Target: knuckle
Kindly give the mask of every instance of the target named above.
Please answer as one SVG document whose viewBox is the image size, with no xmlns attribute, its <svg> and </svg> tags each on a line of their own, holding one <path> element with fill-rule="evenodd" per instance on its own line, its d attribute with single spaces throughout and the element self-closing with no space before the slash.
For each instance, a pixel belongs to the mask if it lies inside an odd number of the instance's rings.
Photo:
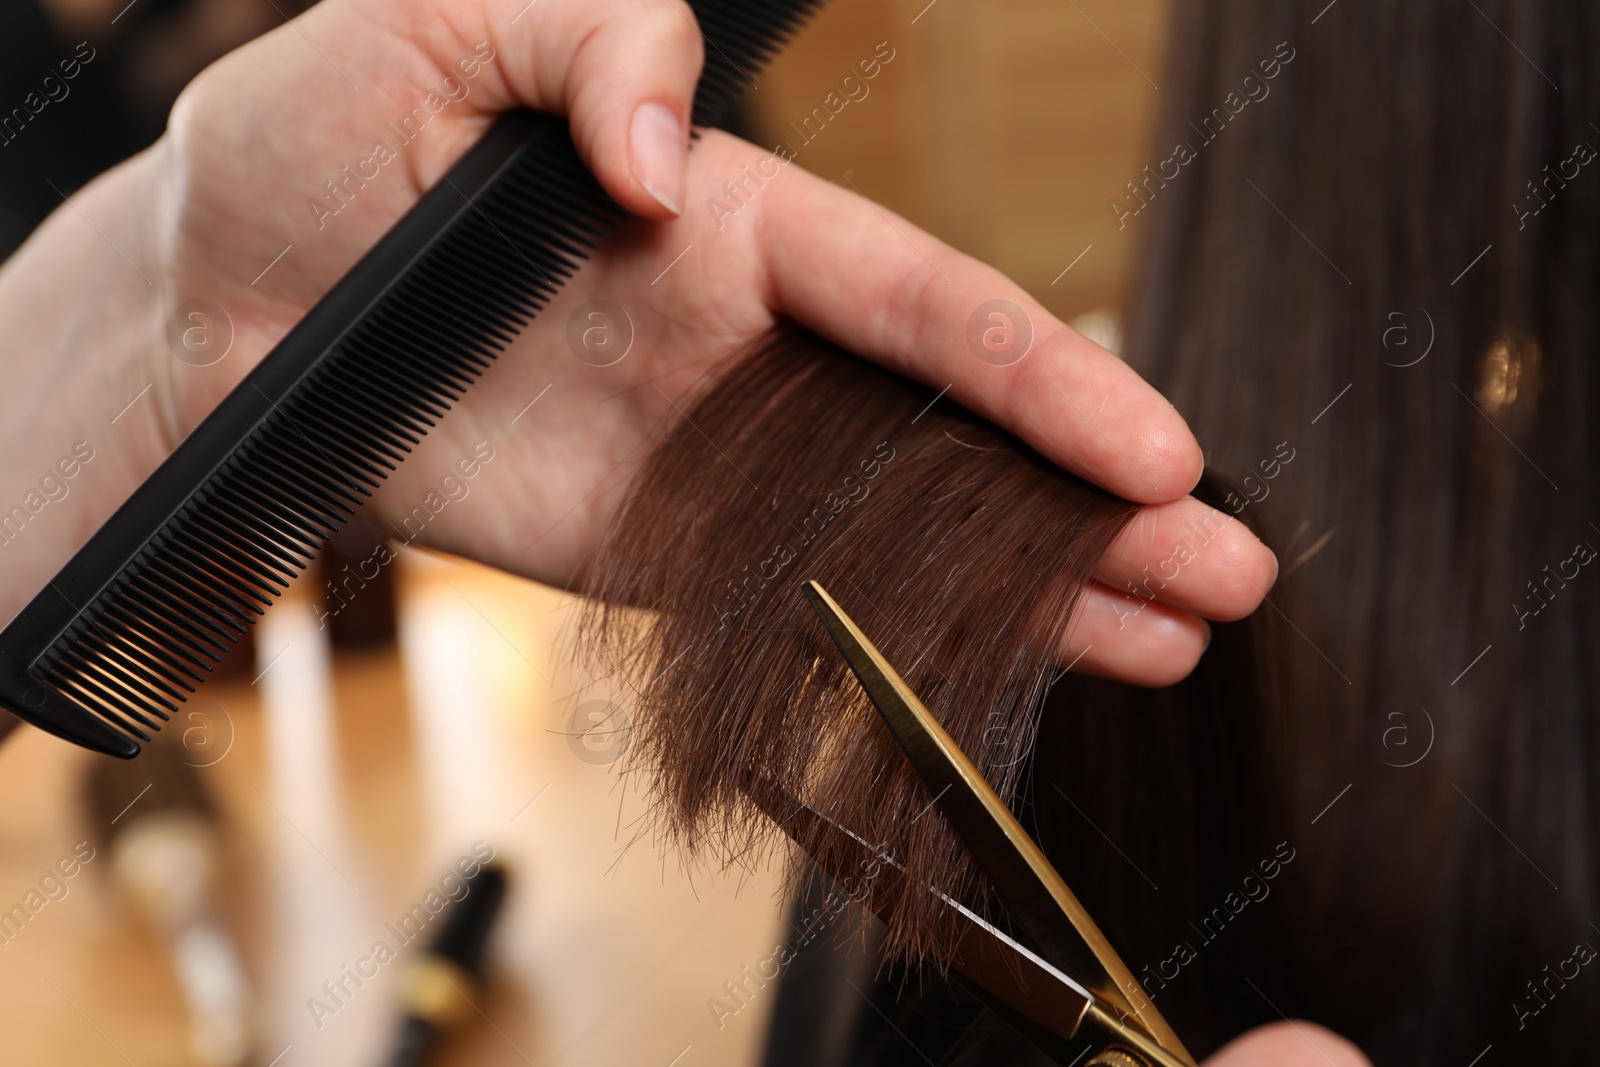
<svg viewBox="0 0 1600 1067">
<path fill-rule="evenodd" d="M 922 324 L 933 320 L 930 310 L 932 305 L 934 284 L 942 280 L 932 265 L 927 263 L 901 274 L 890 286 L 882 313 L 878 319 L 874 343 L 879 351 L 888 350 L 889 333 L 896 323 L 913 323 L 916 334 L 911 340 L 917 350 L 927 349 Z"/>
<path fill-rule="evenodd" d="M 625 17 L 623 30 L 641 40 L 650 42 L 651 49 L 664 49 L 670 54 L 693 57 L 697 66 L 703 62 L 704 46 L 702 35 L 692 10 L 684 0 L 647 0 Z"/>
</svg>

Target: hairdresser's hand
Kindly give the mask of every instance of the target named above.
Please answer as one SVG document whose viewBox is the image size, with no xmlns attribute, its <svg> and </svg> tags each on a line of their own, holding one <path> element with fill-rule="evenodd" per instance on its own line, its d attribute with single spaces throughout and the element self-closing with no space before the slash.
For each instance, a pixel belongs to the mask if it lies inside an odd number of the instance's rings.
<svg viewBox="0 0 1600 1067">
<path fill-rule="evenodd" d="M 290 27 L 240 51 L 196 81 L 176 112 L 167 150 L 188 179 L 172 189 L 163 226 L 176 299 L 211 298 L 253 329 L 235 366 L 207 379 L 170 359 L 174 431 L 191 427 L 237 377 L 480 134 L 494 111 L 518 101 L 572 113 L 583 153 L 624 206 L 662 222 L 631 224 L 588 265 L 385 489 L 374 513 L 386 529 L 561 585 L 572 582 L 648 448 L 687 405 L 702 378 L 782 317 L 796 317 L 850 349 L 921 379 L 1017 432 L 1058 462 L 1126 497 L 1154 504 L 1107 560 L 1062 659 L 1084 669 L 1159 685 L 1189 672 L 1208 638 L 1202 617 L 1233 618 L 1251 610 L 1274 576 L 1271 556 L 1239 523 L 1183 499 L 1202 468 L 1199 448 L 1173 407 L 1118 360 L 1066 328 L 1007 279 L 839 187 L 725 135 L 707 134 L 683 163 L 684 133 L 629 148 L 637 105 L 654 101 L 681 123 L 700 69 L 701 41 L 685 9 L 657 0 L 616 0 L 585 6 L 540 0 L 513 22 L 526 0 L 475 0 L 446 9 L 436 0 L 331 0 Z M 361 188 L 345 181 L 342 168 L 372 154 L 369 144 L 449 76 L 471 92 L 441 107 L 420 138 Z M 1004 368 L 980 358 L 967 341 L 968 321 L 981 303 L 1011 299 L 1029 318 L 1036 336 L 1025 358 Z M 613 344 L 629 328 L 633 346 L 614 366 L 605 343 L 575 354 L 568 325 L 588 300 L 610 300 L 631 322 L 584 319 L 577 330 Z M 496 454 L 469 483 L 456 467 L 482 441 Z M 337 216 L 311 206 L 329 178 L 346 195 Z M 468 82 L 457 62 L 493 52 Z M 295 247 L 262 278 L 255 277 L 290 243 Z M 436 517 L 424 503 L 455 497 Z M 1186 542 L 1194 558 L 1172 558 Z"/>
<path fill-rule="evenodd" d="M 597 257 L 381 493 L 373 516 L 396 530 L 426 501 L 468 494 L 429 520 L 419 539 L 558 584 L 571 581 L 598 537 L 644 450 L 684 403 L 698 378 L 781 317 L 795 317 L 857 352 L 930 383 L 1024 437 L 1051 458 L 1126 497 L 1155 504 L 1106 561 L 1063 658 L 1084 669 L 1158 685 L 1181 676 L 1196 662 L 1208 631 L 1199 617 L 1232 618 L 1251 610 L 1275 573 L 1272 558 L 1239 524 L 1182 499 L 1201 469 L 1200 450 L 1173 408 L 1115 358 L 1068 330 L 1005 278 L 844 190 L 788 165 L 762 189 L 743 183 L 744 167 L 773 172 L 772 154 L 716 134 L 703 139 L 684 168 L 684 121 L 701 60 L 701 40 L 684 6 L 664 0 L 331 0 L 212 66 L 187 89 L 160 144 L 78 194 L 8 266 L 0 284 L 0 322 L 28 324 L 15 346 L 54 358 L 8 368 L 4 394 L 25 403 L 47 385 L 111 445 L 78 530 L 85 535 L 486 128 L 496 112 L 519 103 L 570 114 L 580 151 L 611 194 L 633 213 L 667 223 L 636 223 Z M 568 348 L 567 319 L 588 298 L 612 300 L 630 315 L 635 336 L 630 354 L 612 367 L 591 367 Z M 1003 368 L 979 358 L 965 338 L 974 310 L 995 298 L 1016 303 L 1036 335 L 1025 359 Z M 195 300 L 221 306 L 235 333 L 228 357 L 207 367 L 175 357 L 164 327 L 177 309 Z M 48 413 L 19 424 L 66 451 L 79 431 L 48 420 Z M 43 573 L 80 538 L 33 538 Z M 455 471 L 481 441 L 496 452 L 469 485 Z M 734 180 L 751 195 L 731 202 L 721 186 Z M 1145 602 L 1113 591 L 1131 581 Z M 418 135 L 396 135 L 407 115 Z"/>
<path fill-rule="evenodd" d="M 1370 1067 L 1370 1062 L 1355 1046 L 1327 1030 L 1312 1023 L 1284 1021 L 1259 1028 L 1238 1037 L 1205 1061 L 1202 1067 Z"/>
<path fill-rule="evenodd" d="M 478 440 L 492 443 L 497 454 L 470 487 L 459 478 L 450 484 L 469 495 L 428 523 L 423 539 L 553 582 L 570 581 L 662 427 L 677 423 L 705 378 L 783 316 L 796 318 L 854 351 L 918 378 L 1019 433 L 1051 458 L 1126 497 L 1152 503 L 1104 563 L 1061 662 L 1150 685 L 1172 682 L 1194 667 L 1209 632 L 1199 616 L 1234 619 L 1254 608 L 1276 574 L 1273 557 L 1239 522 L 1184 497 L 1200 472 L 1200 450 L 1176 411 L 1122 362 L 1068 329 L 1006 278 L 844 189 L 728 136 L 708 132 L 691 153 L 685 214 L 666 224 L 631 224 L 575 278 L 417 458 L 403 468 L 380 511 L 399 525 Z M 1014 366 L 996 367 L 969 348 L 966 325 L 979 304 L 1007 299 L 1023 308 L 1037 334 L 1029 353 Z M 727 196 L 726 182 L 743 184 L 742 206 Z M 1137 581 L 1140 600 L 1114 591 Z M 597 317 L 589 301 L 611 302 Z M 707 476 L 742 477 L 730 467 Z"/>
<path fill-rule="evenodd" d="M 0 269 L 0 324 L 10 357 L 0 364 L 0 515 L 25 502 L 24 527 L 1 530 L 0 621 L 7 620 L 270 347 L 475 140 L 499 112 L 520 103 L 568 115 L 581 154 L 615 200 L 641 217 L 669 218 L 685 200 L 686 118 L 701 62 L 702 40 L 685 4 L 675 0 L 328 0 L 213 64 L 186 89 L 159 143 L 80 190 L 62 188 L 60 174 L 22 175 L 69 198 Z M 71 137 L 86 105 L 65 91 L 38 120 Z M 107 63 L 87 45 L 61 56 L 62 64 Z M 88 9 L 77 28 L 91 37 L 105 28 Z M 231 333 L 231 346 L 219 363 L 204 363 Z"/>
</svg>

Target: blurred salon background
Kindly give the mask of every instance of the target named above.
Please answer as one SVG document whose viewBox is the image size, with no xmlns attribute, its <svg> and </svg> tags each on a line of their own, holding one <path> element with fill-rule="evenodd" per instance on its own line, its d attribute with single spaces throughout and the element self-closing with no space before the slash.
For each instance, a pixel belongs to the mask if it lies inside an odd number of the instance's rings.
<svg viewBox="0 0 1600 1067">
<path fill-rule="evenodd" d="M 26 729 L 0 747 L 0 1026 L 9 1063 L 89 1065 L 334 1064 L 742 1065 L 759 1063 L 774 988 L 730 1000 L 727 988 L 788 937 L 774 871 L 687 871 L 638 834 L 639 789 L 617 773 L 627 744 L 628 686 L 576 672 L 560 654 L 571 596 L 410 547 L 387 546 L 372 529 L 354 531 L 265 621 L 252 646 L 160 738 L 161 756 L 121 767 Z M 1016 279 L 1052 311 L 1115 350 L 1118 306 L 1136 248 L 1107 205 L 1145 165 L 1166 7 L 1155 0 L 1004 0 L 980 6 L 951 0 L 832 0 L 762 77 L 735 126 L 753 142 L 791 145 L 800 166 L 879 202 Z M 7 255 L 76 188 L 159 137 L 175 95 L 208 63 L 308 6 L 284 0 L 0 0 L 0 155 L 0 255 Z M 435 967 L 428 950 L 471 901 L 487 934 L 484 949 Z M 411 1013 L 441 1037 L 425 1058 L 400 1059 L 418 1031 Z M 841 80 L 872 57 L 879 66 L 839 107 Z M 498 910 L 482 877 L 491 854 L 509 888 Z M 707 1009 L 714 998 L 739 1007 L 732 1015 Z"/>
</svg>

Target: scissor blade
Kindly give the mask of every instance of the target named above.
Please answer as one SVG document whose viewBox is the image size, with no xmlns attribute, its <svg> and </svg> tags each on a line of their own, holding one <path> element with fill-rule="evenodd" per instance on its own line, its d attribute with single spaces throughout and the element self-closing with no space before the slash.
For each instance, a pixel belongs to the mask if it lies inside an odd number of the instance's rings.
<svg viewBox="0 0 1600 1067">
<path fill-rule="evenodd" d="M 1008 911 L 1041 948 L 1045 957 L 1089 989 L 1099 1004 L 1126 1027 L 1141 1029 L 1184 1062 L 1194 1062 L 1065 882 L 980 773 L 884 657 L 819 583 L 808 581 L 804 593 L 937 806 L 985 872 Z"/>
<path fill-rule="evenodd" d="M 987 1001 L 1063 1066 L 1082 1061 L 1082 1044 L 1095 1039 L 1078 1031 L 1094 1002 L 1091 994 L 1074 980 L 946 894 L 931 886 L 927 889 L 943 903 L 947 942 L 955 946 L 951 966 Z M 769 783 L 749 793 L 767 816 L 797 842 L 830 839 L 830 848 L 823 851 L 834 863 L 822 867 L 849 900 L 893 899 L 901 889 L 906 873 L 887 848 L 875 847 L 846 828 Z M 809 927 L 798 934 L 802 945 L 815 935 Z M 831 895 L 824 913 L 833 914 Z M 887 924 L 889 916 L 877 911 L 878 918 Z"/>
</svg>

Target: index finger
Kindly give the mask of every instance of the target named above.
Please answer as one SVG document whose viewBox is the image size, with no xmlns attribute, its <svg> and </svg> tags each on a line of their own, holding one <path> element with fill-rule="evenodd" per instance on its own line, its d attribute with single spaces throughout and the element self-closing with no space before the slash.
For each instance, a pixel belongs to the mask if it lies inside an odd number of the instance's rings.
<svg viewBox="0 0 1600 1067">
<path fill-rule="evenodd" d="M 1001 272 L 959 252 L 855 192 L 832 185 L 790 164 L 757 198 L 763 262 L 775 307 L 847 348 L 950 395 L 961 404 L 1016 434 L 1052 461 L 1129 500 L 1153 504 L 1183 497 L 1197 483 L 1204 464 L 1201 450 L 1184 420 L 1164 397 L 1115 356 L 1063 324 Z"/>
</svg>

